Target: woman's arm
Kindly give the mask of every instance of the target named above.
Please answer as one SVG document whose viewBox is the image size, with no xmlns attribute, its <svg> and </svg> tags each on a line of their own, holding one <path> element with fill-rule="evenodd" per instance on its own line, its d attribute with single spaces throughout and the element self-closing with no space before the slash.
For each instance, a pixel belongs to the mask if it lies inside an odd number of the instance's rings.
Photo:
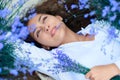
<svg viewBox="0 0 120 80">
<path fill-rule="evenodd" d="M 92 68 L 91 69 L 86 75 L 86 78 L 89 78 L 91 80 L 109 80 L 113 77 L 120 74 L 120 68 L 119 70 L 118 66 L 115 65 L 117 64 L 112 63 L 114 64 L 102 65 L 100 66 L 96 66 Z"/>
</svg>

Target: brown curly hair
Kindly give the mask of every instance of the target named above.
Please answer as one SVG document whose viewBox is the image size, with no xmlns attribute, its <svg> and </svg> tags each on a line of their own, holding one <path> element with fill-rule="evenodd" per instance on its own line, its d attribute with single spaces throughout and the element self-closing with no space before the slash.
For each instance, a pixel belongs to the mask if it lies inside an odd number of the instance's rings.
<svg viewBox="0 0 120 80">
<path fill-rule="evenodd" d="M 87 9 L 80 10 L 79 8 L 80 8 L 79 4 L 79 0 L 48 0 L 46 1 L 41 4 L 39 4 L 34 7 L 35 10 L 35 13 L 40 14 L 39 13 L 45 14 L 56 15 L 62 16 L 61 17 L 63 18 L 63 22 L 65 22 L 65 23 L 69 28 L 75 32 L 79 31 L 81 28 L 82 27 L 84 27 L 88 25 L 89 23 L 90 25 L 90 17 L 86 18 L 85 20 L 84 15 L 84 14 L 89 12 L 89 10 Z M 32 9 L 28 10 L 28 11 L 25 17 L 27 17 L 32 14 L 34 13 L 34 12 L 30 12 L 32 13 L 28 12 Z M 71 4 L 72 6 L 73 4 L 79 7 L 77 7 L 73 9 L 71 8 Z M 28 22 L 28 21 L 25 22 L 24 20 L 23 22 L 26 26 Z M 29 37 L 25 40 L 28 41 L 32 39 Z"/>
<path fill-rule="evenodd" d="M 46 14 L 55 15 L 59 15 L 64 18 L 63 19 L 63 20 L 67 26 L 75 32 L 76 32 L 82 28 L 80 27 L 84 27 L 88 25 L 89 23 L 90 25 L 90 17 L 86 18 L 86 19 L 84 18 L 84 14 L 89 12 L 89 10 L 87 9 L 80 10 L 79 8 L 80 6 L 78 5 L 79 1 L 80 0 L 48 0 L 42 3 L 43 4 L 38 4 L 34 7 L 35 11 L 35 13 L 40 14 L 38 13 Z M 31 15 L 33 13 L 31 12 L 32 13 L 28 12 L 33 9 L 30 9 L 24 17 L 27 17 Z M 74 4 L 78 6 L 79 7 L 72 9 L 71 10 L 71 5 L 72 5 Z M 25 22 L 23 23 L 27 25 L 27 22 Z M 67 6 L 67 10 L 66 8 Z"/>
</svg>

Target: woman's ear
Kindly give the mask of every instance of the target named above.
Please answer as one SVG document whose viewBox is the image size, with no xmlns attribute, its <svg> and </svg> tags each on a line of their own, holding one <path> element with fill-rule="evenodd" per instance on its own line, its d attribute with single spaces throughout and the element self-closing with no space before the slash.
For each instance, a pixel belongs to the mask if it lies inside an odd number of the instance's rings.
<svg viewBox="0 0 120 80">
<path fill-rule="evenodd" d="M 63 19 L 61 16 L 57 15 L 55 17 L 62 21 Z"/>
<path fill-rule="evenodd" d="M 48 46 L 42 45 L 43 48 L 47 50 L 50 50 L 50 47 Z"/>
</svg>

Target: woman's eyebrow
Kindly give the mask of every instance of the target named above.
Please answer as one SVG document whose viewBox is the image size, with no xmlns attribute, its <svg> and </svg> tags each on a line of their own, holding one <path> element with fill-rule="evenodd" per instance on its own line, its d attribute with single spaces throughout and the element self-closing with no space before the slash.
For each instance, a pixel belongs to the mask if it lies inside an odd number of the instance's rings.
<svg viewBox="0 0 120 80">
<path fill-rule="evenodd" d="M 38 20 L 40 23 L 41 17 L 42 15 L 41 14 Z"/>
</svg>

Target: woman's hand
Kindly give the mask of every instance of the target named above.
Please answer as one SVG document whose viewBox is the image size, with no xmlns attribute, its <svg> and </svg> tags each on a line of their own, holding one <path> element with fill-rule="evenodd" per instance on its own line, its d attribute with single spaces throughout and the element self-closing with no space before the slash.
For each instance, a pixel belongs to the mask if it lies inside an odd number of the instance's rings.
<svg viewBox="0 0 120 80">
<path fill-rule="evenodd" d="M 115 64 L 108 64 L 110 65 L 106 65 L 96 66 L 92 68 L 91 69 L 86 75 L 86 79 L 87 78 L 91 80 L 109 80 L 116 75 L 120 74 L 120 70 L 118 68 Z"/>
</svg>

